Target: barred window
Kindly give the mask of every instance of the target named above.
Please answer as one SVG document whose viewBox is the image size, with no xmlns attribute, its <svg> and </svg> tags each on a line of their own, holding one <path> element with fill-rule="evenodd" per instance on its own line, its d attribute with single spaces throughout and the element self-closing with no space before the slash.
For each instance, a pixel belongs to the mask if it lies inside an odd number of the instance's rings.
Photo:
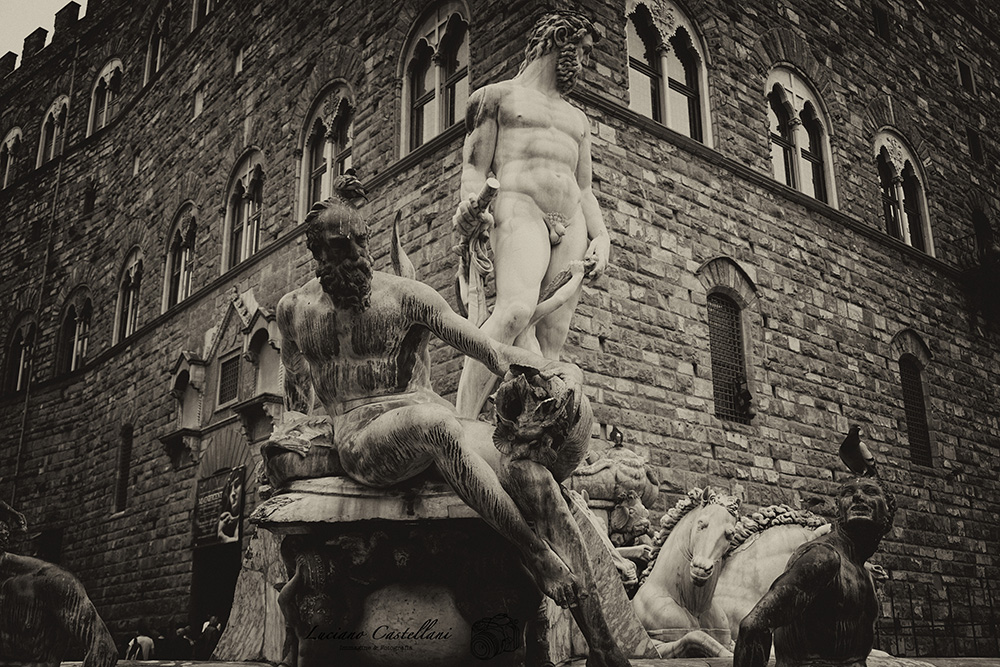
<svg viewBox="0 0 1000 667">
<path fill-rule="evenodd" d="M 932 462 L 929 429 L 928 425 L 922 384 L 920 362 L 912 355 L 906 354 L 900 357 L 899 362 L 906 424 L 910 449 L 911 460 L 918 465 L 930 466 Z"/>
<path fill-rule="evenodd" d="M 122 426 L 120 434 L 121 438 L 119 449 L 118 464 L 115 493 L 115 512 L 124 511 L 127 505 L 127 501 L 131 461 L 134 429 L 131 423 Z"/>
<path fill-rule="evenodd" d="M 743 349 L 740 308 L 733 300 L 721 294 L 713 293 L 708 296 L 709 333 L 715 409 L 716 417 L 749 425 L 752 418 Z"/>
<path fill-rule="evenodd" d="M 238 394 L 239 371 L 240 367 L 239 363 L 240 359 L 238 354 L 220 362 L 219 396 L 218 401 L 219 405 L 223 405 L 236 399 Z"/>
</svg>

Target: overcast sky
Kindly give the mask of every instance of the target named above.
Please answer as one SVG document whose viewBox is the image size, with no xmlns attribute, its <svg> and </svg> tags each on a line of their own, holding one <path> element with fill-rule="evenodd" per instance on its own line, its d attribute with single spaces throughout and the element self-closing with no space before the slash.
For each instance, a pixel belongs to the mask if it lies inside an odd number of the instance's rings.
<svg viewBox="0 0 1000 667">
<path fill-rule="evenodd" d="M 54 18 L 56 13 L 68 4 L 71 0 L 0 0 L 0 56 L 10 51 L 18 54 L 17 66 L 20 66 L 24 38 L 40 26 L 48 31 L 47 45 L 51 40 L 54 29 Z M 81 5 L 80 18 L 86 14 L 87 0 L 75 0 Z"/>
</svg>

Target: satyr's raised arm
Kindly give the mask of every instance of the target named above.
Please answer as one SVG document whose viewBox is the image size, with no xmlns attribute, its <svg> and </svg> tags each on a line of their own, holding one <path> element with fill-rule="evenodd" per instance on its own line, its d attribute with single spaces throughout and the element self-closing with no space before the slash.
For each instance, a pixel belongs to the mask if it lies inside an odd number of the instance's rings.
<svg viewBox="0 0 1000 667">
<path fill-rule="evenodd" d="M 764 667 L 770 657 L 773 630 L 801 618 L 817 595 L 834 580 L 840 567 L 840 556 L 835 549 L 827 545 L 814 545 L 797 559 L 776 579 L 767 593 L 741 622 L 734 657 L 734 667 Z"/>
<path fill-rule="evenodd" d="M 311 407 L 311 380 L 308 369 L 308 363 L 298 347 L 294 334 L 293 316 L 296 298 L 294 294 L 286 294 L 278 303 L 276 316 L 277 324 L 282 337 L 281 360 L 284 367 L 284 401 L 286 409 L 308 414 Z"/>
<path fill-rule="evenodd" d="M 599 276 L 607 266 L 610 253 L 610 238 L 597 200 L 592 188 L 592 169 L 591 146 L 589 127 L 585 114 L 580 113 L 586 128 L 580 144 L 580 153 L 577 165 L 577 179 L 581 194 L 581 207 L 587 227 L 588 236 L 591 240 L 585 258 L 588 264 L 588 275 L 595 277 Z"/>
</svg>

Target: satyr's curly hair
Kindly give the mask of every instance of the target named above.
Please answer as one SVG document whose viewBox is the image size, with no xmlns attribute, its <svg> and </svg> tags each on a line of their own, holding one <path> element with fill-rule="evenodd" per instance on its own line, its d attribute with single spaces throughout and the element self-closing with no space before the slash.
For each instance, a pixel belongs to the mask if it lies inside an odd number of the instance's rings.
<svg viewBox="0 0 1000 667">
<path fill-rule="evenodd" d="M 528 40 L 524 53 L 524 62 L 521 67 L 522 71 L 527 64 L 541 56 L 555 49 L 559 32 L 563 31 L 562 38 L 572 45 L 582 39 L 585 34 L 589 33 L 596 44 L 602 38 L 591 20 L 581 13 L 573 11 L 555 11 L 544 15 L 537 21 L 529 34 Z"/>
</svg>

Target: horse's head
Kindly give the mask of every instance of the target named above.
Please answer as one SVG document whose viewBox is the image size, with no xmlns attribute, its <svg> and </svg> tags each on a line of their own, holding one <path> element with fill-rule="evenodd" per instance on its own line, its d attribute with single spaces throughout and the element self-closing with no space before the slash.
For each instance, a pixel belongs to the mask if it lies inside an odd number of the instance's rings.
<svg viewBox="0 0 1000 667">
<path fill-rule="evenodd" d="M 717 495 L 707 488 L 703 492 L 702 506 L 692 513 L 690 524 L 690 534 L 689 549 L 691 554 L 690 573 L 693 583 L 697 586 L 704 586 L 713 576 L 718 574 L 718 564 L 728 548 L 734 532 L 738 502 L 735 498 Z"/>
</svg>

